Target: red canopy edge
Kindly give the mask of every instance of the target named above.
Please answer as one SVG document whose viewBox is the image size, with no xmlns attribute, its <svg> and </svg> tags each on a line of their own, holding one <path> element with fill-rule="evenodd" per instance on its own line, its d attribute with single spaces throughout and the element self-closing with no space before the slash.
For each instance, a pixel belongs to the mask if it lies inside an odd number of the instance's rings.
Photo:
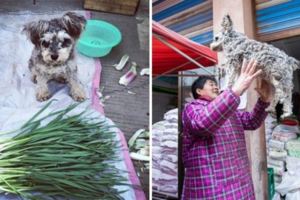
<svg viewBox="0 0 300 200">
<path fill-rule="evenodd" d="M 161 39 L 178 49 L 185 54 L 203 66 L 211 66 L 217 64 L 217 53 L 212 51 L 207 47 L 197 43 L 165 27 L 154 21 L 152 23 L 152 29 L 153 33 L 152 40 L 152 56 L 153 76 L 158 75 L 170 73 L 176 73 L 179 71 L 191 69 L 199 68 L 197 65 L 191 62 L 186 58 L 185 58 L 177 52 L 162 42 Z"/>
</svg>

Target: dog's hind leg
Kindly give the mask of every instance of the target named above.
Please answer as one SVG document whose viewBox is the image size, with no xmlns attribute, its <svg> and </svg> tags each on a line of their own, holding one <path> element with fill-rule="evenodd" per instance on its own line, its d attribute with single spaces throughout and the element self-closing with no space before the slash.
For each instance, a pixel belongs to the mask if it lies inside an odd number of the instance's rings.
<svg viewBox="0 0 300 200">
<path fill-rule="evenodd" d="M 286 89 L 289 91 L 286 92 L 286 96 L 285 97 L 287 98 L 281 99 L 281 101 L 283 104 L 283 113 L 281 117 L 283 119 L 292 115 L 293 114 L 292 111 L 293 106 L 292 105 L 292 89 L 288 88 L 290 89 Z"/>
<path fill-rule="evenodd" d="M 272 78 L 272 82 L 271 80 L 273 87 L 274 91 L 273 98 L 270 105 L 266 110 L 266 112 L 270 113 L 272 116 L 276 116 L 276 107 L 281 98 L 282 94 L 282 88 L 280 88 L 280 84 L 279 81 L 278 81 L 274 78 Z"/>
<path fill-rule="evenodd" d="M 38 74 L 35 69 L 34 67 L 29 67 L 31 74 L 31 81 L 36 84 L 37 82 L 37 75 L 38 77 L 37 73 Z"/>
<path fill-rule="evenodd" d="M 266 110 L 266 112 L 270 113 L 272 116 L 276 116 L 276 109 L 275 109 L 278 102 L 277 98 L 276 97 L 275 95 L 273 99 L 274 100 L 272 100 L 270 105 Z"/>
<path fill-rule="evenodd" d="M 226 70 L 226 74 L 228 82 L 227 83 L 227 87 L 231 88 L 233 85 L 235 80 L 233 79 L 235 79 L 234 68 L 230 68 Z"/>
<path fill-rule="evenodd" d="M 35 78 L 38 77 L 34 74 L 32 74 L 31 77 L 31 81 L 36 84 L 37 83 L 37 79 Z"/>
</svg>

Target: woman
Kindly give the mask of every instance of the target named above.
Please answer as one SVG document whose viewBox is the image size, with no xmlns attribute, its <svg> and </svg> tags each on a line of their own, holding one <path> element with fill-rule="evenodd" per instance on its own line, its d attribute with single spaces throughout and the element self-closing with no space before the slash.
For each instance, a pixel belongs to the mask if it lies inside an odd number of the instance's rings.
<svg viewBox="0 0 300 200">
<path fill-rule="evenodd" d="M 232 87 L 219 94 L 219 90 L 215 79 L 203 76 L 198 78 L 192 85 L 192 90 L 195 100 L 186 105 L 182 114 L 183 124 L 183 159 L 185 170 L 185 175 L 182 199 L 200 199 L 211 200 L 209 199 L 226 200 L 244 200 L 255 199 L 253 185 L 250 172 L 250 166 L 248 160 L 245 141 L 244 130 L 254 130 L 259 128 L 267 115 L 264 108 L 267 108 L 271 99 L 271 87 L 266 83 L 256 90 L 260 96 L 252 112 L 241 112 L 237 110 L 240 100 L 240 96 L 248 89 L 251 84 L 262 72 L 261 70 L 256 71 L 256 62 L 252 59 L 247 65 L 244 60 L 240 76 Z"/>
</svg>

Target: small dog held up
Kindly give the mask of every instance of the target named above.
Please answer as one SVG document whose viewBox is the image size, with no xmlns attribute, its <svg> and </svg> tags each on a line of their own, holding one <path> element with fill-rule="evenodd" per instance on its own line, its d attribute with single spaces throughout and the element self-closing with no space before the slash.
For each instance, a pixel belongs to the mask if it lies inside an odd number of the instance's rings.
<svg viewBox="0 0 300 200">
<path fill-rule="evenodd" d="M 283 113 L 281 119 L 292 115 L 292 101 L 293 79 L 293 73 L 297 68 L 299 70 L 300 62 L 294 58 L 289 56 L 284 52 L 277 48 L 269 44 L 250 39 L 245 35 L 234 30 L 232 21 L 229 15 L 225 15 L 221 24 L 222 30 L 214 36 L 214 40 L 210 45 L 211 49 L 215 51 L 223 52 L 226 60 L 224 64 L 226 72 L 229 81 L 228 86 L 232 86 L 234 82 L 240 73 L 243 60 L 248 60 L 253 59 L 257 61 L 257 68 L 263 71 L 261 78 L 263 79 L 272 85 L 275 93 L 271 104 L 267 110 L 271 113 L 276 113 L 275 108 L 278 102 L 283 103 Z"/>
<path fill-rule="evenodd" d="M 31 57 L 29 60 L 29 66 L 32 81 L 37 84 L 37 88 L 36 97 L 38 101 L 44 101 L 50 98 L 51 96 L 48 86 L 48 82 L 52 79 L 61 83 L 67 83 L 70 89 L 70 96 L 76 101 L 82 101 L 86 98 L 84 90 L 77 76 L 77 65 L 74 56 L 74 52 L 75 44 L 81 33 L 84 29 L 86 21 L 84 17 L 72 12 L 68 12 L 60 18 L 56 18 L 49 20 L 42 20 L 31 22 L 25 25 L 23 31 L 31 41 L 34 46 Z"/>
</svg>

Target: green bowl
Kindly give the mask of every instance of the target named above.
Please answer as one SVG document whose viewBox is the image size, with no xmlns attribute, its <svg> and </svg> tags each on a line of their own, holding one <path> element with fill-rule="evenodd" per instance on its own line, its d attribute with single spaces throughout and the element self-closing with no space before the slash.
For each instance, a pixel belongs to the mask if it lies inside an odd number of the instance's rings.
<svg viewBox="0 0 300 200">
<path fill-rule="evenodd" d="M 92 57 L 102 57 L 110 53 L 110 52 L 112 48 L 120 43 L 122 37 L 120 32 L 118 28 L 111 24 L 104 21 L 98 20 L 87 20 L 87 23 L 85 29 L 81 35 L 80 38 L 77 43 L 77 48 L 79 52 L 87 56 Z"/>
</svg>

